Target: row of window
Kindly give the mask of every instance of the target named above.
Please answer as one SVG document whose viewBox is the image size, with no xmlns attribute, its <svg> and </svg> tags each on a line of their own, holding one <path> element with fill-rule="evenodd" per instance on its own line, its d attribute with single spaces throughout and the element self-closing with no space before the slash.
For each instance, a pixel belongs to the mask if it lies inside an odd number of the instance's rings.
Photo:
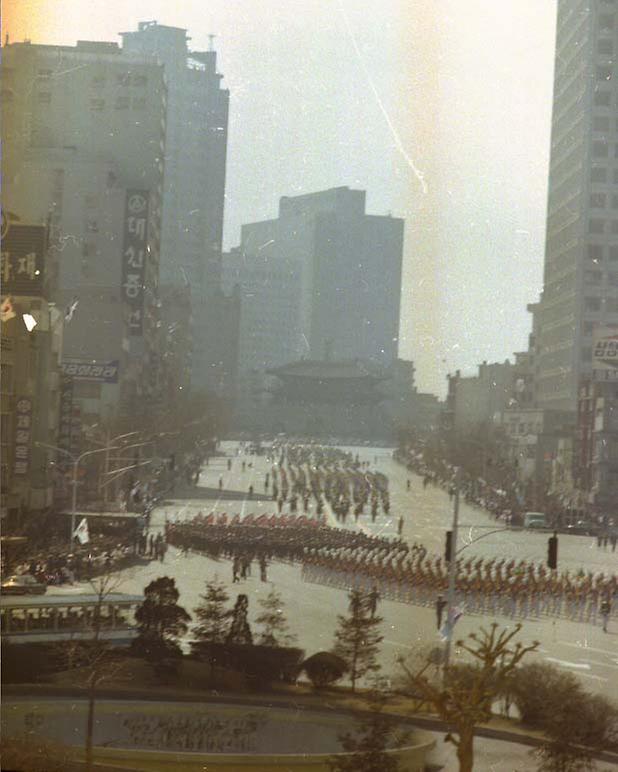
<svg viewBox="0 0 618 772">
<path fill-rule="evenodd" d="M 588 233 L 590 234 L 597 235 L 606 233 L 617 234 L 618 236 L 618 220 L 607 220 L 600 218 L 590 218 L 588 222 Z"/>
<path fill-rule="evenodd" d="M 609 171 L 607 166 L 592 166 L 590 173 L 590 182 L 604 183 L 608 182 L 609 176 Z M 612 181 L 614 184 L 618 184 L 618 168 L 612 170 Z"/>
<path fill-rule="evenodd" d="M 595 284 L 599 285 L 603 283 L 603 271 L 593 269 L 584 271 L 584 281 L 588 284 Z M 609 286 L 618 286 L 618 272 L 611 271 L 607 273 L 606 282 Z"/>
<path fill-rule="evenodd" d="M 605 252 L 606 247 L 604 245 L 596 244 L 588 244 L 588 259 L 595 263 L 602 261 L 606 253 Z M 618 245 L 608 246 L 607 256 L 610 261 L 618 261 Z"/>
<path fill-rule="evenodd" d="M 145 87 L 148 81 L 147 76 L 142 74 L 132 74 L 129 72 L 116 74 L 116 85 L 125 86 L 130 86 Z M 107 78 L 105 74 L 101 74 L 93 77 L 92 81 L 92 85 L 98 87 L 104 87 L 107 83 Z"/>
<path fill-rule="evenodd" d="M 603 306 L 608 313 L 614 313 L 618 312 L 618 298 L 586 297 L 584 301 L 584 310 L 591 313 L 600 312 Z"/>
<path fill-rule="evenodd" d="M 120 96 L 116 98 L 114 105 L 114 109 L 119 110 L 131 108 L 135 110 L 142 110 L 146 109 L 147 103 L 146 98 L 142 97 L 133 98 L 131 101 L 129 97 Z M 90 101 L 90 109 L 93 111 L 103 111 L 106 107 L 106 100 L 99 98 L 92 98 Z"/>
</svg>

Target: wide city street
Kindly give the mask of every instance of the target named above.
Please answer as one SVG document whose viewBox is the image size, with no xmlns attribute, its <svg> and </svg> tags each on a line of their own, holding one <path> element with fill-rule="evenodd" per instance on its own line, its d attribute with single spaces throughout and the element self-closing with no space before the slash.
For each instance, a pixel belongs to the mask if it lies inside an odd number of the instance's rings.
<svg viewBox="0 0 618 772">
<path fill-rule="evenodd" d="M 346 612 L 348 602 L 345 590 L 302 581 L 300 566 L 274 561 L 268 568 L 268 583 L 261 582 L 256 564 L 250 577 L 233 586 L 231 560 L 217 560 L 191 552 L 187 555 L 170 546 L 164 561 L 124 570 L 119 591 L 138 593 L 153 579 L 164 574 L 174 578 L 180 591 L 180 603 L 190 612 L 198 605 L 205 582 L 216 574 L 228 584 L 232 601 L 238 592 L 248 593 L 250 621 L 261 612 L 257 600 L 266 596 L 272 582 L 282 596 L 289 625 L 307 655 L 331 648 L 338 615 Z M 197 488 L 190 489 L 189 498 L 173 498 L 152 513 L 151 531 L 162 530 L 166 521 L 179 521 L 210 512 L 247 515 L 277 512 L 276 503 L 264 494 L 264 478 L 272 463 L 264 456 L 241 455 L 238 443 L 223 442 L 219 453 L 202 470 Z M 360 517 L 357 526 L 351 514 L 345 527 L 360 527 L 368 532 L 396 536 L 398 517 L 404 516 L 403 537 L 411 543 L 422 543 L 430 553 L 443 554 L 445 530 L 450 527 L 453 505 L 443 490 L 430 486 L 423 488 L 422 481 L 393 460 L 390 449 L 361 447 L 349 449 L 390 478 L 391 515 L 379 514 L 373 525 L 369 514 Z M 577 674 L 590 690 L 614 696 L 618 667 L 618 624 L 615 613 L 606 634 L 600 626 L 553 617 L 524 621 L 521 636 L 524 642 L 540 641 L 537 656 Z M 395 658 L 441 644 L 434 608 L 383 600 L 378 611 L 383 618 L 382 673 L 393 678 L 398 670 Z M 463 554 L 505 557 L 509 559 L 546 561 L 547 533 L 501 531 L 489 535 L 465 549 Z M 595 539 L 579 536 L 559 536 L 559 570 L 614 573 L 618 568 L 618 553 L 597 548 Z M 498 526 L 486 512 L 462 503 L 460 511 L 461 545 Z M 465 613 L 456 626 L 456 637 L 462 637 L 494 619 Z M 495 617 L 498 622 L 509 627 L 516 623 L 509 618 Z M 333 513 L 326 511 L 328 525 L 338 525 Z M 77 587 L 55 591 L 76 592 Z M 250 485 L 255 491 L 249 498 Z"/>
</svg>

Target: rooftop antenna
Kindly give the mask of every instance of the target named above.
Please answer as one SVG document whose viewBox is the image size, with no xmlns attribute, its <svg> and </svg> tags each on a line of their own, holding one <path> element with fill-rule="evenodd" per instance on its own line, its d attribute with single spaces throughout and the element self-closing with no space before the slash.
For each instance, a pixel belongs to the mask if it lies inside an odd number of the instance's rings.
<svg viewBox="0 0 618 772">
<path fill-rule="evenodd" d="M 7 31 L 5 38 L 5 46 L 8 46 L 9 44 L 9 34 Z"/>
<path fill-rule="evenodd" d="M 209 46 L 208 50 L 211 52 L 214 51 L 214 40 L 216 36 L 215 34 L 210 34 L 208 35 L 209 41 Z"/>
</svg>

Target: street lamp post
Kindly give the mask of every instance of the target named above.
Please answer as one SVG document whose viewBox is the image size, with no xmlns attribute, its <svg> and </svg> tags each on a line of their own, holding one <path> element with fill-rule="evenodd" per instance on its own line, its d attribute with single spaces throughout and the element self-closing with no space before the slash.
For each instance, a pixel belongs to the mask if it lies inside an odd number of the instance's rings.
<svg viewBox="0 0 618 772">
<path fill-rule="evenodd" d="M 62 453 L 70 458 L 73 466 L 72 475 L 72 482 L 73 488 L 72 495 L 71 526 L 69 544 L 69 549 L 72 550 L 75 528 L 75 523 L 77 511 L 77 475 L 79 464 L 83 458 L 87 456 L 115 449 L 115 447 L 108 447 L 87 451 L 76 457 L 68 451 L 66 449 L 40 442 L 36 442 L 35 445 L 53 451 Z"/>
<path fill-rule="evenodd" d="M 457 561 L 456 557 L 457 551 L 458 526 L 460 497 L 460 468 L 457 468 L 455 474 L 455 492 L 454 499 L 453 520 L 451 530 L 451 539 L 449 573 L 449 579 L 447 599 L 447 609 L 446 638 L 444 656 L 444 675 L 449 665 L 452 639 L 456 584 L 457 566 Z"/>
</svg>

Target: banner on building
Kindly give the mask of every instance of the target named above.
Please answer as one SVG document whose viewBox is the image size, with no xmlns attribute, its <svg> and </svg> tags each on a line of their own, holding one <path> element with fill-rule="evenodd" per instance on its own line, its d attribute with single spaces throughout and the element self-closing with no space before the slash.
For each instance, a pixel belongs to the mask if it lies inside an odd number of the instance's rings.
<svg viewBox="0 0 618 772">
<path fill-rule="evenodd" d="M 47 238 L 45 225 L 28 225 L 7 221 L 5 229 L 6 233 L 2 236 L 0 274 L 3 294 L 7 294 L 27 296 L 39 296 L 43 293 L 44 283 L 44 262 Z"/>
<path fill-rule="evenodd" d="M 72 538 L 77 538 L 79 542 L 82 546 L 90 541 L 89 534 L 88 523 L 86 518 L 84 517 L 76 528 Z"/>
<path fill-rule="evenodd" d="M 145 269 L 147 253 L 148 221 L 148 191 L 128 189 L 126 193 L 123 246 L 122 271 L 122 297 L 125 305 L 128 309 L 128 327 L 129 335 L 140 337 L 143 333 L 144 294 Z"/>
<path fill-rule="evenodd" d="M 21 397 L 17 399 L 16 405 L 14 459 L 14 465 L 13 469 L 14 475 L 27 475 L 29 470 L 29 466 L 31 450 L 32 426 L 32 400 L 25 397 Z"/>
<path fill-rule="evenodd" d="M 119 360 L 115 360 L 104 362 L 98 362 L 84 359 L 80 360 L 73 359 L 64 361 L 61 366 L 63 374 L 72 378 L 77 381 L 85 381 L 114 384 L 118 383 Z"/>
<path fill-rule="evenodd" d="M 609 326 L 605 325 L 597 327 L 593 330 L 592 364 L 593 370 L 593 377 L 595 381 L 618 381 L 618 326 Z"/>
</svg>

